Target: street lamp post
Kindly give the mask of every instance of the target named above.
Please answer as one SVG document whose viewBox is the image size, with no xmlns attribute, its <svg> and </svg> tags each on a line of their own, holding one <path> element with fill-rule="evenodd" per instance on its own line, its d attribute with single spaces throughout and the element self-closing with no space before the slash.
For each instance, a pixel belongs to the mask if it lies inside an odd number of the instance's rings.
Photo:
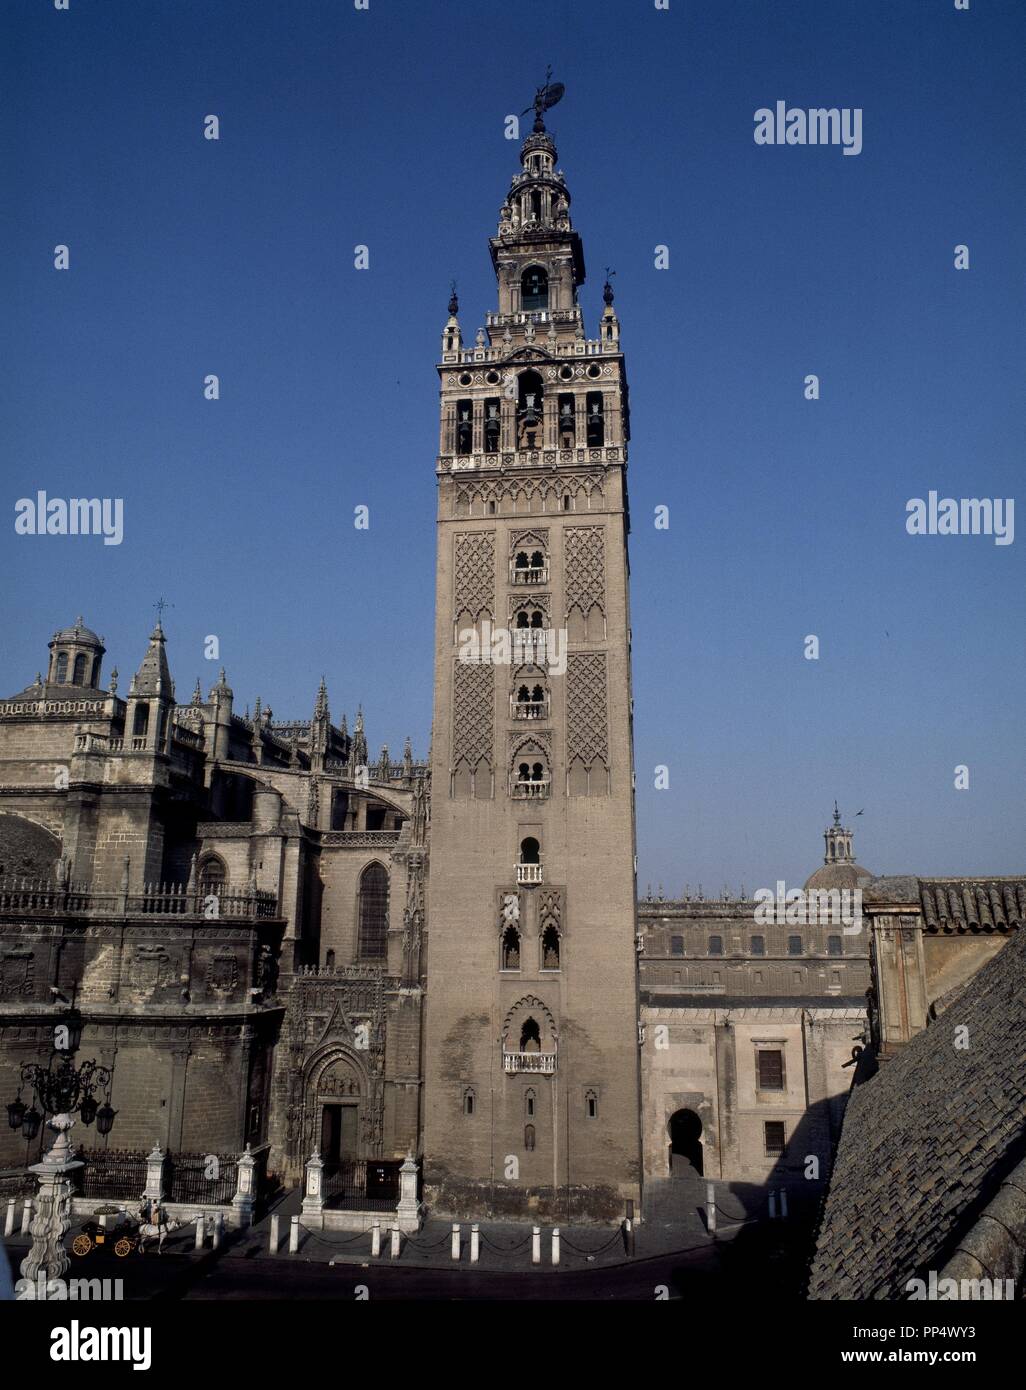
<svg viewBox="0 0 1026 1390">
<path fill-rule="evenodd" d="M 7 1106 L 9 1126 L 20 1130 L 30 1143 L 44 1121 L 58 1136 L 43 1160 L 28 1169 L 39 1178 L 39 1190 L 30 1231 L 34 1242 L 21 1267 L 21 1275 L 35 1285 L 40 1272 L 46 1281 L 62 1278 L 70 1262 L 63 1244 L 70 1222 L 72 1187 L 71 1175 L 84 1166 L 73 1155 L 70 1134 L 76 1112 L 87 1127 L 95 1121 L 99 1134 L 109 1135 L 115 1116 L 109 1097 L 112 1072 L 91 1059 L 75 1067 L 72 1055 L 81 1040 L 81 1025 L 76 1016 L 57 1026 L 55 1033 L 58 1043 L 46 1067 L 35 1063 L 23 1063 L 17 1098 Z M 33 1103 L 28 1108 L 21 1098 L 21 1091 L 28 1086 Z M 95 1099 L 95 1091 L 100 1088 L 107 1095 L 102 1105 Z"/>
</svg>

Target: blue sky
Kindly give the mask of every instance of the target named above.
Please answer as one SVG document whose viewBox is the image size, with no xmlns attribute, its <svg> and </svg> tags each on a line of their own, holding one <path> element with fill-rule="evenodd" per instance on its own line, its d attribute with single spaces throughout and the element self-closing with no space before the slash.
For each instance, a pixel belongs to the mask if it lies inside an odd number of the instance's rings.
<svg viewBox="0 0 1026 1390">
<path fill-rule="evenodd" d="M 925 494 L 1022 498 L 1026 218 L 1022 157 L 1026 8 L 1015 0 L 975 0 L 966 14 L 944 0 L 672 3 L 667 13 L 644 0 L 374 1 L 361 13 L 345 0 L 72 0 L 68 11 L 19 0 L 4 10 L 0 327 L 0 442 L 7 527 L 0 551 L 0 680 L 9 694 L 34 678 L 52 630 L 83 613 L 126 678 L 139 662 L 161 593 L 179 697 L 216 678 L 202 639 L 215 632 L 240 706 L 260 695 L 279 717 L 308 715 L 323 671 L 336 720 L 363 702 L 372 752 L 409 734 L 423 757 L 430 729 L 438 349 L 451 276 L 458 279 L 463 329 L 469 337 L 496 301 L 486 245 L 518 157 L 502 123 L 529 103 L 549 61 L 568 95 L 550 115 L 590 273 L 580 295 L 595 333 L 604 265 L 613 265 L 632 402 L 631 541 L 640 886 L 798 883 L 817 865 L 834 796 L 856 821 L 858 858 L 875 872 L 1013 872 L 1023 867 L 1024 537 L 1005 547 L 986 537 L 908 537 L 904 504 Z M 52 496 L 122 496 L 126 539 L 15 537 L 14 501 L 43 488 Z M 755 145 L 753 112 L 781 98 L 793 106 L 862 107 L 864 150 Z M 55 244 L 70 246 L 71 270 L 53 270 Z M 206 114 L 220 116 L 221 140 L 201 138 Z M 802 398 L 807 373 L 820 375 L 821 400 Z M 370 270 L 352 268 L 356 243 L 370 247 Z M 221 400 L 202 397 L 208 372 L 220 376 Z M 955 245 L 970 246 L 970 270 L 953 269 Z M 669 790 L 653 789 L 655 765 L 670 766 Z M 820 661 L 802 657 L 808 633 L 820 637 Z M 371 507 L 370 530 L 352 527 L 358 504 Z M 955 765 L 969 765 L 969 790 L 954 790 Z M 670 530 L 654 529 L 655 506 L 670 507 Z M 654 269 L 655 246 L 670 247 L 670 269 Z"/>
</svg>

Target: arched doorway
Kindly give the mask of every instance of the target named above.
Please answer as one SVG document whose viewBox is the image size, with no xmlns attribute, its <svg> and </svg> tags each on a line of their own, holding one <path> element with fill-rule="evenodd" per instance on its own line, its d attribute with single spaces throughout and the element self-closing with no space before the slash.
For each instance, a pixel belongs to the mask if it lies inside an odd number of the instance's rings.
<svg viewBox="0 0 1026 1390">
<path fill-rule="evenodd" d="M 670 1147 L 669 1163 L 671 1176 L 689 1176 L 691 1170 L 699 1175 L 703 1175 L 703 1146 L 701 1142 L 702 1122 L 698 1114 L 691 1109 L 681 1109 L 674 1113 L 669 1121 Z"/>
</svg>

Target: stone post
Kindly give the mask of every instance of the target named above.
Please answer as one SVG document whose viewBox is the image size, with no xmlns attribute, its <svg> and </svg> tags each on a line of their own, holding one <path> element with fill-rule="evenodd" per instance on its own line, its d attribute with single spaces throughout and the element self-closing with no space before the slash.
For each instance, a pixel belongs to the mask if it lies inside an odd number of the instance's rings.
<svg viewBox="0 0 1026 1390">
<path fill-rule="evenodd" d="M 470 1263 L 477 1263 L 479 1260 L 480 1248 L 480 1233 L 478 1224 L 474 1223 L 471 1228 Z"/>
<path fill-rule="evenodd" d="M 559 1228 L 553 1228 L 551 1235 L 551 1265 L 558 1266 L 560 1262 L 560 1232 Z"/>
<path fill-rule="evenodd" d="M 532 1230 L 532 1241 L 531 1245 L 532 1255 L 532 1264 L 536 1265 L 540 1263 L 541 1259 L 541 1232 L 539 1226 L 534 1226 Z"/>
<path fill-rule="evenodd" d="M 292 1254 L 298 1253 L 299 1247 L 300 1223 L 300 1219 L 298 1215 L 292 1215 L 290 1222 L 289 1245 L 289 1253 Z"/>
<path fill-rule="evenodd" d="M 421 1209 L 417 1199 L 417 1186 L 418 1166 L 411 1150 L 407 1156 L 399 1171 L 400 1181 L 400 1197 L 396 1211 L 397 1227 L 404 1232 L 416 1232 L 420 1230 L 421 1216 Z"/>
<path fill-rule="evenodd" d="M 205 1213 L 201 1212 L 197 1214 L 195 1222 L 195 1234 L 194 1247 L 197 1251 L 204 1247 L 206 1229 L 206 1217 Z"/>
<path fill-rule="evenodd" d="M 461 1228 L 459 1223 L 453 1223 L 451 1237 L 451 1258 L 457 1261 L 460 1259 L 461 1247 Z"/>
<path fill-rule="evenodd" d="M 323 1170 L 325 1165 L 318 1152 L 314 1151 L 305 1166 L 305 1193 L 302 1205 L 302 1213 L 307 1225 L 323 1229 L 323 1210 L 324 1206 L 323 1187 Z"/>
<path fill-rule="evenodd" d="M 280 1217 L 277 1212 L 271 1216 L 270 1224 L 269 1249 L 269 1254 L 276 1254 L 278 1250 L 280 1239 Z"/>
<path fill-rule="evenodd" d="M 391 1229 L 390 1258 L 397 1259 L 400 1253 L 400 1245 L 401 1239 L 399 1226 L 396 1223 Z"/>
<path fill-rule="evenodd" d="M 706 1190 L 707 1212 L 707 1227 L 710 1234 L 715 1236 L 716 1232 L 716 1197 L 714 1184 L 708 1181 Z"/>
<path fill-rule="evenodd" d="M 372 1257 L 379 1257 L 381 1252 L 381 1227 L 380 1220 L 376 1218 L 373 1223 L 372 1230 L 372 1236 L 371 1253 Z"/>
<path fill-rule="evenodd" d="M 142 1201 L 147 1204 L 155 1202 L 159 1204 L 163 1198 L 164 1192 L 164 1169 L 165 1155 L 157 1142 L 146 1159 L 146 1181 Z"/>
<path fill-rule="evenodd" d="M 41 1162 L 29 1168 L 39 1178 L 39 1190 L 35 1214 L 30 1227 L 33 1242 L 30 1250 L 20 1267 L 21 1276 L 35 1284 L 41 1271 L 45 1282 L 62 1278 L 69 1266 L 69 1258 L 63 1244 L 70 1222 L 72 1191 L 71 1175 L 84 1166 L 82 1162 L 73 1158 L 69 1134 L 74 1122 L 69 1114 L 59 1114 L 49 1121 L 49 1127 L 55 1130 L 58 1136 L 53 1146 Z"/>
<path fill-rule="evenodd" d="M 30 1197 L 23 1198 L 22 1219 L 20 1232 L 23 1236 L 29 1233 L 33 1210 L 33 1201 Z"/>
<path fill-rule="evenodd" d="M 8 1202 L 6 1213 L 4 1229 L 4 1237 L 8 1238 L 13 1234 L 15 1219 L 15 1199 L 11 1198 Z"/>
<path fill-rule="evenodd" d="M 245 1151 L 238 1160 L 237 1169 L 237 1187 L 232 1203 L 233 1213 L 239 1228 L 245 1228 L 252 1224 L 256 1198 L 255 1183 L 256 1160 L 251 1152 L 251 1146 L 247 1143 Z"/>
</svg>

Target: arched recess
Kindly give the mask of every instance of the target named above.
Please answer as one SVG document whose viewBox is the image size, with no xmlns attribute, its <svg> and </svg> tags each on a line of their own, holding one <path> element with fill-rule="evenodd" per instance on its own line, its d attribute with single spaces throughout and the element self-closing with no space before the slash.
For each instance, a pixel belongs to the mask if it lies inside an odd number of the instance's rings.
<svg viewBox="0 0 1026 1390">
<path fill-rule="evenodd" d="M 704 1171 L 704 1150 L 701 1140 L 703 1127 L 701 1117 L 693 1109 L 685 1108 L 677 1111 L 671 1116 L 667 1126 L 670 1139 L 670 1176 L 686 1176 L 695 1174 L 702 1175 Z"/>
<path fill-rule="evenodd" d="M 0 813 L 0 878 L 26 877 L 47 882 L 56 878 L 57 863 L 61 856 L 62 846 L 60 839 L 40 824 L 19 815 Z"/>
<path fill-rule="evenodd" d="M 197 867 L 197 885 L 200 896 L 219 895 L 227 889 L 229 881 L 227 865 L 219 855 L 211 852 L 203 855 Z"/>
<path fill-rule="evenodd" d="M 550 757 L 546 746 L 540 739 L 526 735 L 515 745 L 509 763 L 510 790 L 513 798 L 546 798 L 549 794 L 551 779 Z"/>
<path fill-rule="evenodd" d="M 527 1050 L 535 1050 L 550 1054 L 556 1051 L 558 1043 L 558 1031 L 553 1014 L 538 996 L 529 995 L 521 998 L 507 1013 L 502 1028 L 502 1051 L 515 1053 Z M 525 1033 L 537 1042 L 537 1048 L 526 1049 L 521 1047 Z"/>
<path fill-rule="evenodd" d="M 372 1156 L 368 1137 L 373 1128 L 371 1121 L 375 1103 L 375 1092 L 371 1081 L 355 1050 L 343 1044 L 331 1043 L 314 1053 L 304 1066 L 304 1157 L 315 1149 L 321 1156 L 329 1173 L 341 1163 Z"/>
</svg>

